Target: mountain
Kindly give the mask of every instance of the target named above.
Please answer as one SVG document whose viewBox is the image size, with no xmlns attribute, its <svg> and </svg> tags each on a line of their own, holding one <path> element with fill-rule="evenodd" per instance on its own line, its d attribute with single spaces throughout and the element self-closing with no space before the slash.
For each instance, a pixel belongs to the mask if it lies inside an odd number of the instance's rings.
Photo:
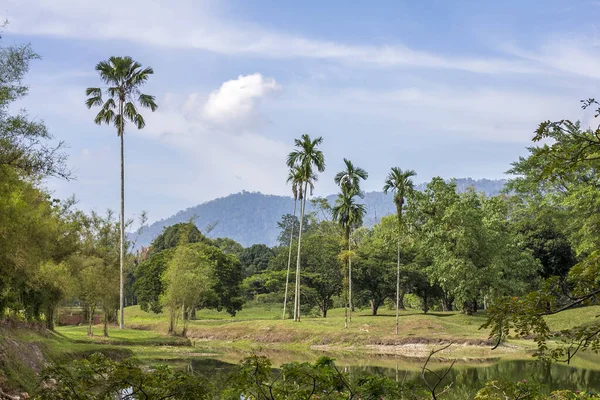
<svg viewBox="0 0 600 400">
<path fill-rule="evenodd" d="M 143 228 L 140 234 L 130 234 L 130 239 L 135 240 L 136 247 L 147 246 L 160 234 L 165 227 L 181 222 L 194 220 L 199 229 L 203 232 L 213 228 L 207 236 L 212 237 L 229 237 L 246 247 L 253 244 L 262 243 L 272 246 L 276 244 L 278 234 L 277 223 L 284 214 L 292 213 L 294 200 L 290 197 L 263 194 L 256 192 L 243 192 L 216 199 L 181 211 L 170 217 L 156 222 Z M 381 192 L 367 192 L 362 202 L 367 205 L 367 214 L 365 218 L 365 225 L 371 226 L 377 222 L 381 217 L 395 212 L 391 194 L 386 195 Z M 490 180 L 486 179 L 476 180 L 469 178 L 455 179 L 459 191 L 465 191 L 469 186 L 489 196 L 494 196 L 500 193 L 507 180 Z M 335 200 L 336 195 L 331 195 L 326 197 L 332 205 Z M 426 183 L 417 185 L 416 190 L 424 190 Z M 313 211 L 311 205 L 307 202 L 307 212 Z"/>
</svg>

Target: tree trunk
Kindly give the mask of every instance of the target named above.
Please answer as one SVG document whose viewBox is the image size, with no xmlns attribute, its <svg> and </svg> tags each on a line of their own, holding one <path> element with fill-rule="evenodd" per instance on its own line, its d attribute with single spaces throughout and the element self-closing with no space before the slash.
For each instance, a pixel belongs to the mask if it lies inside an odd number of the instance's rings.
<svg viewBox="0 0 600 400">
<path fill-rule="evenodd" d="M 398 226 L 399 232 L 398 231 L 397 255 L 397 271 L 396 294 L 396 311 L 395 332 L 397 336 L 399 333 L 399 314 L 400 292 L 400 225 Z"/>
<path fill-rule="evenodd" d="M 175 333 L 175 324 L 176 310 L 172 308 L 174 307 L 169 307 L 169 323 L 168 334 L 172 334 L 171 335 Z"/>
<path fill-rule="evenodd" d="M 348 267 L 344 269 L 343 284 L 343 292 L 345 316 L 344 323 L 344 328 L 348 329 L 349 315 L 348 311 L 349 299 L 349 273 L 350 267 L 348 262 Z M 347 242 L 349 247 L 349 242 L 350 228 L 346 226 L 345 232 L 345 236 L 344 238 Z M 349 260 L 349 253 L 348 258 L 347 263 Z"/>
<path fill-rule="evenodd" d="M 349 304 L 349 320 L 351 323 L 352 313 L 354 310 L 352 298 L 352 272 L 351 253 L 350 255 L 351 249 L 351 240 L 350 242 L 351 230 L 348 239 L 348 252 L 349 250 L 348 259 L 348 282 Z"/>
<path fill-rule="evenodd" d="M 104 309 L 103 334 L 104 337 L 108 337 L 109 336 L 108 331 L 108 324 L 109 314 L 108 310 Z"/>
<path fill-rule="evenodd" d="M 88 320 L 88 324 L 87 335 L 91 337 L 92 336 L 93 336 L 92 328 L 93 318 L 94 320 L 95 307 L 89 307 Z"/>
<path fill-rule="evenodd" d="M 327 299 L 323 299 L 322 312 L 322 314 L 323 318 L 326 318 L 327 314 Z"/>
<path fill-rule="evenodd" d="M 290 236 L 289 248 L 288 261 L 286 278 L 285 289 L 283 309 L 282 319 L 286 319 L 286 309 L 288 294 L 289 277 L 290 273 L 292 254 L 293 235 L 294 231 L 294 220 L 292 220 L 292 224 Z M 296 209 L 297 201 L 295 197 L 294 202 L 294 207 L 293 216 L 295 217 L 296 213 Z"/>
<path fill-rule="evenodd" d="M 301 205 L 299 230 L 298 237 L 298 250 L 297 255 L 296 278 L 295 296 L 294 317 L 294 321 L 299 322 L 300 320 L 300 266 L 301 246 L 301 242 L 303 223 L 303 219 L 305 210 L 305 206 L 307 194 L 307 183 L 305 183 L 305 188 L 303 192 L 303 197 Z"/>
<path fill-rule="evenodd" d="M 54 305 L 48 305 L 46 309 L 46 329 L 51 330 L 49 331 L 54 331 L 55 326 L 54 325 L 54 321 L 55 309 Z"/>
<path fill-rule="evenodd" d="M 189 319 L 192 320 L 196 320 L 196 307 L 192 307 L 189 312 Z"/>
<path fill-rule="evenodd" d="M 124 234 L 125 236 L 124 229 L 125 220 L 124 213 L 124 201 L 125 203 L 124 194 L 124 136 L 123 113 L 123 99 L 120 99 L 120 108 L 121 116 L 120 130 L 121 160 L 121 188 L 120 227 L 120 289 L 119 328 L 124 330 L 124 255 L 125 251 Z"/>
<path fill-rule="evenodd" d="M 378 311 L 378 306 L 374 300 L 372 298 L 370 301 L 372 316 L 376 316 Z"/>
<path fill-rule="evenodd" d="M 471 316 L 475 314 L 477 310 L 477 301 L 475 300 L 471 301 L 465 302 L 463 304 L 463 313 L 464 311 L 467 315 Z"/>
<path fill-rule="evenodd" d="M 444 312 L 453 311 L 452 302 L 453 304 L 453 299 L 448 297 L 444 295 L 442 298 L 442 309 Z"/>
<path fill-rule="evenodd" d="M 423 304 L 423 310 L 425 314 L 429 311 L 429 305 L 428 298 L 429 297 L 425 296 L 422 298 Z"/>
<path fill-rule="evenodd" d="M 182 306 L 182 316 L 183 322 L 182 337 L 187 337 L 187 333 L 189 322 L 189 309 L 186 309 L 185 304 L 185 302 Z"/>
<path fill-rule="evenodd" d="M 406 309 L 404 302 L 404 298 L 406 293 L 403 289 L 400 293 L 398 305 L 400 310 L 406 310 Z"/>
</svg>

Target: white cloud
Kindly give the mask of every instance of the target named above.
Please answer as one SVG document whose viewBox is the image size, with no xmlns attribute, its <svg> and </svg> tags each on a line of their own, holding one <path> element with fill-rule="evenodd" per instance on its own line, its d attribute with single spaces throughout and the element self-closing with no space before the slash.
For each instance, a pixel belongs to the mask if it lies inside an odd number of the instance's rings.
<svg viewBox="0 0 600 400">
<path fill-rule="evenodd" d="M 219 124 L 228 124 L 234 122 L 246 121 L 255 119 L 258 103 L 261 98 L 269 94 L 280 90 L 280 86 L 273 78 L 265 78 L 259 73 L 243 76 L 241 75 L 236 79 L 224 82 L 219 89 L 211 93 L 206 103 L 203 108 L 203 116 L 210 121 Z"/>
<path fill-rule="evenodd" d="M 250 55 L 268 58 L 304 58 L 333 60 L 363 66 L 390 67 L 417 67 L 462 70 L 479 73 L 540 73 L 544 71 L 534 64 L 515 58 L 489 58 L 463 56 L 451 57 L 413 49 L 400 43 L 375 45 L 351 44 L 310 38 L 271 30 L 234 20 L 231 16 L 221 16 L 214 3 L 206 1 L 185 1 L 164 3 L 135 0 L 123 1 L 109 0 L 99 3 L 75 0 L 47 0 L 35 3 L 35 7 L 23 0 L 8 0 L 8 18 L 11 22 L 8 28 L 9 32 L 84 39 L 126 40 L 147 45 L 200 49 L 228 55 Z M 165 18 L 166 9 L 178 18 Z"/>
</svg>

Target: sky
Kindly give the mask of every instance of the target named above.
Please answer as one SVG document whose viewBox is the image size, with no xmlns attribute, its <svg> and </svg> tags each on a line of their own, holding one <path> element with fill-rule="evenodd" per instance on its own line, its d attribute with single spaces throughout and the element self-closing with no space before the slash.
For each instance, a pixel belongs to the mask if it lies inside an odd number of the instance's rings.
<svg viewBox="0 0 600 400">
<path fill-rule="evenodd" d="M 85 108 L 85 88 L 101 85 L 94 65 L 112 56 L 130 56 L 155 72 L 142 91 L 156 96 L 159 107 L 155 113 L 145 110 L 146 127 L 141 131 L 129 126 L 125 133 L 126 217 L 134 218 L 146 210 L 151 223 L 197 204 L 244 190 L 288 196 L 286 157 L 299 135 L 322 136 L 327 168 L 317 182 L 315 196 L 337 192 L 333 179 L 346 157 L 369 172 L 364 190 L 379 190 L 391 166 L 417 170 L 417 183 L 441 177 L 504 178 L 510 163 L 525 155 L 536 126 L 543 120 L 569 118 L 589 124 L 594 116 L 580 108 L 579 100 L 600 94 L 600 1 L 438 1 L 380 0 L 375 2 L 319 1 L 106 0 L 99 2 L 76 0 L 1 0 L 0 17 L 9 21 L 2 38 L 3 46 L 29 43 L 42 58 L 32 64 L 27 80 L 31 93 L 16 106 L 27 109 L 33 118 L 44 120 L 51 133 L 68 144 L 69 165 L 77 179 L 70 181 L 50 179 L 46 186 L 59 198 L 75 195 L 82 210 L 119 210 L 119 141 L 114 127 L 93 124 L 96 111 Z"/>
</svg>

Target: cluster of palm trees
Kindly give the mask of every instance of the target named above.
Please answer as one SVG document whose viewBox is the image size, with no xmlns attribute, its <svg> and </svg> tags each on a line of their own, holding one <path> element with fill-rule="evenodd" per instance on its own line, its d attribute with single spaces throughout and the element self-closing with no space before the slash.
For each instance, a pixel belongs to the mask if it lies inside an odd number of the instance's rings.
<svg viewBox="0 0 600 400">
<path fill-rule="evenodd" d="M 341 188 L 332 210 L 333 219 L 342 227 L 344 247 L 348 250 L 342 253 L 345 264 L 344 271 L 343 294 L 345 313 L 344 322 L 346 329 L 351 318 L 352 306 L 352 257 L 351 238 L 352 230 L 362 225 L 366 210 L 365 205 L 358 203 L 358 199 L 363 198 L 364 194 L 360 187 L 360 182 L 368 178 L 367 171 L 354 165 L 350 160 L 344 159 L 345 169 L 335 174 L 334 182 Z M 300 280 L 301 276 L 300 263 L 303 220 L 305 212 L 306 198 L 311 195 L 317 178 L 317 172 L 325 171 L 325 163 L 323 153 L 317 148 L 323 141 L 322 136 L 312 140 L 309 135 L 303 134 L 300 139 L 295 139 L 295 148 L 287 157 L 287 165 L 290 169 L 287 181 L 292 187 L 292 192 L 294 200 L 294 218 L 296 215 L 297 201 L 300 200 L 300 212 L 295 279 L 294 307 L 293 320 L 300 321 Z M 402 213 L 406 196 L 415 189 L 412 179 L 416 174 L 414 170 L 403 170 L 394 166 L 386 178 L 383 189 L 384 193 L 393 193 L 397 212 L 397 248 L 398 252 L 397 265 L 396 304 L 396 333 L 398 335 L 400 295 L 400 248 L 402 233 Z M 288 290 L 292 256 L 292 247 L 294 236 L 294 223 L 290 235 L 288 263 L 284 298 L 283 319 L 285 319 L 288 296 Z"/>
</svg>

